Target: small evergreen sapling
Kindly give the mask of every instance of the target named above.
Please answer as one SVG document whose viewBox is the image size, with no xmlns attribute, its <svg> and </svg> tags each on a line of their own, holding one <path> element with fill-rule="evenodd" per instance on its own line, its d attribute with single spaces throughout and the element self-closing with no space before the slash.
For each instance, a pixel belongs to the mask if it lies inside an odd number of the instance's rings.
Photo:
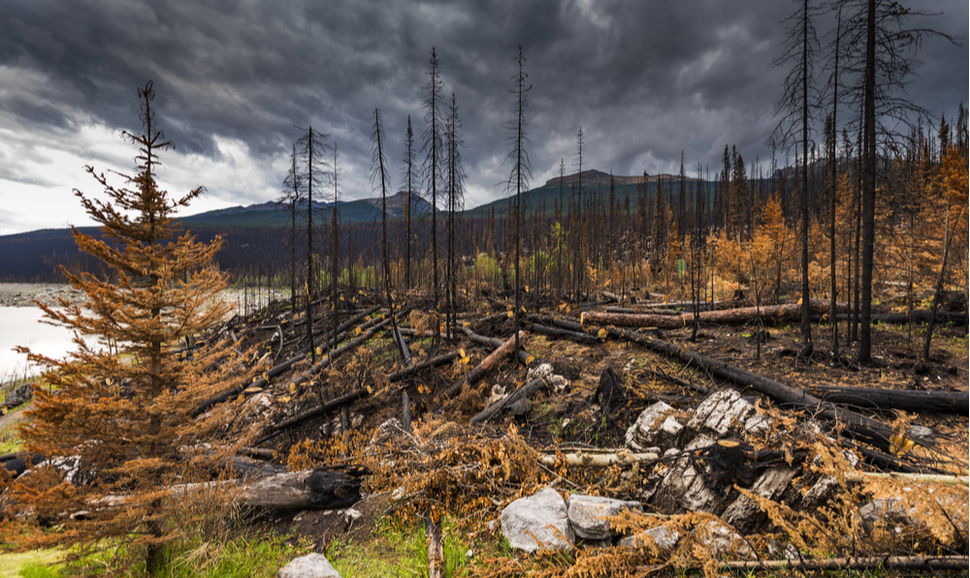
<svg viewBox="0 0 970 578">
<path fill-rule="evenodd" d="M 133 552 L 143 552 L 150 574 L 160 569 L 164 545 L 180 534 L 169 518 L 178 501 L 169 499 L 165 488 L 176 482 L 186 463 L 179 455 L 179 446 L 192 446 L 220 422 L 218 415 L 194 422 L 189 414 L 196 405 L 229 385 L 251 378 L 229 347 L 211 346 L 193 357 L 179 352 L 179 347 L 223 319 L 228 307 L 215 298 L 226 285 L 226 276 L 213 266 L 213 258 L 223 242 L 201 243 L 188 234 L 180 235 L 172 214 L 204 192 L 202 186 L 175 200 L 154 179 L 159 151 L 174 147 L 156 127 L 152 83 L 138 90 L 144 133 L 122 135 L 138 147 L 137 174 L 120 186 L 110 184 L 106 176 L 86 167 L 103 188 L 107 202 L 74 190 L 89 215 L 101 225 L 101 239 L 73 230 L 79 249 L 100 259 L 112 272 L 103 279 L 88 273 L 72 273 L 62 268 L 72 286 L 84 292 L 84 303 L 61 302 L 57 309 L 40 304 L 49 323 L 73 329 L 78 352 L 57 360 L 23 349 L 32 361 L 48 367 L 43 380 L 52 387 L 37 389 L 29 423 L 22 427 L 25 450 L 57 460 L 77 455 L 86 483 L 80 483 L 77 473 L 43 465 L 17 482 L 16 501 L 41 520 L 57 520 L 62 530 L 35 535 L 32 545 L 51 544 L 91 546 L 134 544 Z"/>
</svg>

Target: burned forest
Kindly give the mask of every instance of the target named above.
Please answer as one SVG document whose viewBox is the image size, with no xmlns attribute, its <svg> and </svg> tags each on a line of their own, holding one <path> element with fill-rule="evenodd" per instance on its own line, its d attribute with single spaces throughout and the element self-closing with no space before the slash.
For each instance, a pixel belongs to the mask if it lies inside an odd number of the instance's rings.
<svg viewBox="0 0 970 578">
<path fill-rule="evenodd" d="M 419 529 L 427 576 L 631 576 L 879 569 L 897 573 L 958 574 L 968 568 L 968 147 L 967 110 L 951 126 L 922 114 L 900 135 L 875 122 L 881 104 L 847 104 L 871 98 L 864 37 L 841 34 L 837 67 L 825 92 L 811 61 L 826 51 L 809 35 L 813 9 L 807 1 L 791 22 L 793 43 L 780 65 L 794 65 L 769 166 L 726 143 L 720 168 L 684 165 L 674 174 L 615 175 L 591 168 L 583 128 L 558 165 L 558 177 L 534 186 L 528 62 L 520 45 L 508 93 L 504 195 L 489 205 L 467 208 L 461 94 L 445 92 L 446 56 L 432 48 L 422 99 L 425 127 L 408 117 L 406 136 L 385 132 L 386 112 L 368 110 L 372 158 L 367 218 L 354 217 L 345 198 L 348 164 L 338 153 L 337 135 L 304 125 L 292 143 L 276 209 L 285 225 L 251 230 L 258 264 L 239 250 L 219 268 L 220 237 L 185 235 L 174 213 L 202 193 L 201 187 L 175 200 L 154 182 L 158 153 L 172 146 L 156 126 L 153 83 L 138 90 L 144 133 L 126 136 L 138 149 L 138 172 L 122 186 L 88 168 L 111 202 L 76 193 L 102 226 L 100 236 L 74 229 L 77 245 L 100 264 L 88 272 L 61 268 L 84 299 L 43 308 L 49 319 L 105 343 L 59 361 L 31 354 L 49 370 L 4 410 L 35 400 L 19 430 L 24 446 L 1 457 L 0 524 L 20 547 L 79 546 L 78 558 L 115 547 L 157 574 L 188 523 L 232 518 L 232 532 L 287 536 L 308 554 L 340 560 L 340 545 L 378 535 L 381 524 Z M 233 312 L 218 297 L 230 282 L 247 297 Z M 858 118 L 836 120 L 840 105 Z"/>
</svg>

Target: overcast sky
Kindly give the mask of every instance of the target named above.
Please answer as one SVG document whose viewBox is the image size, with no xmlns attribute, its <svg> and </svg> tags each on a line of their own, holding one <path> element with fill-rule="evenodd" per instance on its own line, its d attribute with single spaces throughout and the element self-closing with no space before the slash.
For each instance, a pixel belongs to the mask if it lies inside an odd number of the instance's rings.
<svg viewBox="0 0 970 578">
<path fill-rule="evenodd" d="M 83 167 L 132 173 L 135 150 L 120 138 L 120 130 L 139 131 L 137 88 L 154 79 L 159 126 L 178 148 L 162 155 L 161 183 L 176 197 L 201 184 L 208 191 L 188 213 L 277 199 L 293 143 L 307 125 L 328 134 L 339 151 L 340 185 L 344 199 L 374 197 L 369 178 L 373 109 L 380 108 L 387 136 L 387 153 L 398 188 L 408 114 L 419 137 L 425 128 L 423 101 L 432 46 L 437 50 L 446 95 L 456 94 L 465 131 L 466 206 L 476 206 L 504 195 L 510 132 L 502 126 L 513 118 L 512 80 L 518 44 L 523 47 L 530 84 L 527 137 L 536 186 L 557 175 L 561 157 L 569 173 L 576 170 L 576 135 L 582 126 L 585 143 L 583 166 L 623 175 L 678 171 L 682 150 L 689 175 L 703 162 L 715 171 L 725 144 L 736 145 L 747 161 L 771 157 L 764 142 L 777 122 L 775 111 L 787 70 L 770 67 L 781 52 L 786 27 L 780 23 L 797 5 L 779 0 L 629 0 L 481 0 L 469 1 L 335 0 L 327 1 L 237 0 L 136 1 L 131 0 L 5 0 L 0 3 L 0 234 L 91 224 L 71 192 L 75 187 L 95 197 L 100 189 Z M 924 42 L 909 97 L 932 112 L 954 121 L 958 105 L 968 99 L 967 0 L 929 0 L 910 3 L 923 10 L 943 13 L 912 22 L 960 37 L 961 47 L 934 38 Z"/>
</svg>

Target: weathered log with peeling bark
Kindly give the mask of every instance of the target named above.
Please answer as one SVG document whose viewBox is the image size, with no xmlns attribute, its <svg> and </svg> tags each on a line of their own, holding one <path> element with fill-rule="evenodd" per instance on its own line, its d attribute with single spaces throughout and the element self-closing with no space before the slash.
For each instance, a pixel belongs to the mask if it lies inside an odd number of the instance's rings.
<svg viewBox="0 0 970 578">
<path fill-rule="evenodd" d="M 787 322 L 799 319 L 801 314 L 801 306 L 796 304 L 741 308 L 698 312 L 698 321 L 704 323 L 729 324 L 741 324 L 756 321 L 759 316 L 764 324 Z M 581 319 L 582 325 L 587 323 L 623 327 L 654 327 L 664 329 L 674 329 L 688 327 L 693 321 L 693 313 L 685 313 L 677 315 L 611 313 L 599 311 L 589 311 L 582 314 Z M 821 314 L 828 311 L 829 303 L 821 300 L 812 300 L 810 305 L 813 312 Z M 848 305 L 842 302 L 839 306 L 840 311 L 848 311 Z"/>
<path fill-rule="evenodd" d="M 503 343 L 488 356 L 471 371 L 446 389 L 442 395 L 445 398 L 451 398 L 458 394 L 464 387 L 473 385 L 488 373 L 496 368 L 501 362 L 505 358 L 511 354 L 515 344 L 515 335 Z M 518 335 L 519 341 L 522 342 L 527 335 L 525 331 L 520 331 Z"/>
<path fill-rule="evenodd" d="M 616 465 L 628 465 L 639 462 L 653 462 L 661 458 L 657 453 L 633 453 L 626 450 L 605 453 L 599 452 L 593 453 L 579 451 L 557 455 L 553 454 L 547 454 L 539 457 L 539 462 L 546 466 L 552 467 L 561 459 L 567 464 L 575 466 L 602 467 L 608 467 Z"/>
<path fill-rule="evenodd" d="M 970 404 L 970 394 L 964 392 L 880 389 L 822 386 L 813 386 L 813 391 L 820 399 L 833 403 L 849 405 L 870 409 L 898 409 L 908 411 L 927 411 L 965 415 Z"/>
<path fill-rule="evenodd" d="M 339 470 L 321 469 L 282 473 L 246 482 L 235 480 L 186 484 L 171 487 L 167 490 L 175 497 L 216 491 L 226 499 L 240 506 L 264 511 L 285 512 L 308 510 L 327 510 L 348 508 L 360 500 L 361 478 L 372 473 L 365 467 L 351 467 Z M 125 496 L 107 496 L 99 500 L 98 506 L 119 506 L 125 503 Z"/>
</svg>

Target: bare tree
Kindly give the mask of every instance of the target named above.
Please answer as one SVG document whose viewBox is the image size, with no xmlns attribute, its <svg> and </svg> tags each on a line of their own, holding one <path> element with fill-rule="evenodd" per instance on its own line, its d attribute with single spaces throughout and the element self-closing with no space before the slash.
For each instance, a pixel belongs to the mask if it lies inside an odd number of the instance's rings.
<svg viewBox="0 0 970 578">
<path fill-rule="evenodd" d="M 458 254 L 456 233 L 458 214 L 464 207 L 464 180 L 465 176 L 460 149 L 463 143 L 461 120 L 458 115 L 458 105 L 453 92 L 445 130 L 446 167 L 448 223 L 446 289 L 447 313 L 446 312 L 448 338 L 451 339 L 457 328 L 457 314 L 455 304 L 457 297 L 457 282 Z"/>
<path fill-rule="evenodd" d="M 277 206 L 285 207 L 289 210 L 291 219 L 289 244 L 291 252 L 290 259 L 291 308 L 295 311 L 297 304 L 296 271 L 296 248 L 297 218 L 298 206 L 305 192 L 303 176 L 298 169 L 296 147 L 294 143 L 291 155 L 291 166 L 283 182 L 283 194 L 277 202 Z"/>
<path fill-rule="evenodd" d="M 404 209 L 405 225 L 405 285 L 406 289 L 411 289 L 411 270 L 412 212 L 412 196 L 415 191 L 420 189 L 419 174 L 415 167 L 414 137 L 411 122 L 410 114 L 408 120 L 405 145 L 404 164 L 402 171 L 402 176 L 406 186 L 406 200 Z"/>
<path fill-rule="evenodd" d="M 442 139 L 445 115 L 442 109 L 442 98 L 441 94 L 443 87 L 439 69 L 440 63 L 433 47 L 430 62 L 429 80 L 425 100 L 426 115 L 425 120 L 428 124 L 424 133 L 422 150 L 427 154 L 423 167 L 423 176 L 427 189 L 426 193 L 431 204 L 432 256 L 432 276 L 434 304 L 437 309 L 439 301 L 439 283 L 437 250 L 438 246 L 437 235 L 437 218 L 438 188 L 442 181 L 441 167 L 443 147 Z"/>
<path fill-rule="evenodd" d="M 314 273 L 313 254 L 313 224 L 314 200 L 320 188 L 331 182 L 336 182 L 336 174 L 329 171 L 327 156 L 328 147 L 327 142 L 329 135 L 323 134 L 308 127 L 305 134 L 295 143 L 302 165 L 303 181 L 306 187 L 307 213 L 306 313 L 307 321 L 307 338 L 310 349 L 311 362 L 315 362 L 315 353 L 312 343 L 312 313 L 311 306 L 316 289 L 317 279 Z"/>
<path fill-rule="evenodd" d="M 925 38 L 932 36 L 943 37 L 953 42 L 953 38 L 932 29 L 906 27 L 910 17 L 929 15 L 921 11 L 914 11 L 894 0 L 841 0 L 840 5 L 849 15 L 845 25 L 846 35 L 842 40 L 844 58 L 840 79 L 846 86 L 845 98 L 856 115 L 850 124 L 862 130 L 862 169 L 861 219 L 862 223 L 861 272 L 861 324 L 858 356 L 860 361 L 869 361 L 872 355 L 871 326 L 872 284 L 874 259 L 877 162 L 881 150 L 887 150 L 901 135 L 896 129 L 901 125 L 911 130 L 913 118 L 929 118 L 929 113 L 906 97 L 905 90 L 916 65 L 915 55 Z"/>
<path fill-rule="evenodd" d="M 789 146 L 796 140 L 796 134 L 800 133 L 804 161 L 802 165 L 800 200 L 801 234 L 802 308 L 801 335 L 805 344 L 801 353 L 811 355 L 813 351 L 811 330 L 808 259 L 809 202 L 808 165 L 808 154 L 812 125 L 816 121 L 819 94 L 815 85 L 815 63 L 820 53 L 820 47 L 813 22 L 820 12 L 819 7 L 807 0 L 796 0 L 800 5 L 799 9 L 784 21 L 789 25 L 782 56 L 772 63 L 776 66 L 793 66 L 784 83 L 784 93 L 777 110 L 783 115 L 770 140 L 775 140 L 785 146 Z"/>
<path fill-rule="evenodd" d="M 533 86 L 526 86 L 528 75 L 524 70 L 525 58 L 520 44 L 517 58 L 518 72 L 512 78 L 514 85 L 510 92 L 516 96 L 516 104 L 514 110 L 515 118 L 504 126 L 513 132 L 510 138 L 513 147 L 506 159 L 512 165 L 507 187 L 508 193 L 515 192 L 514 231 L 515 270 L 514 289 L 514 331 L 515 339 L 513 359 L 518 359 L 520 347 L 518 336 L 521 322 L 521 277 L 520 272 L 521 222 L 522 208 L 521 193 L 528 190 L 531 173 L 531 165 L 525 145 L 528 141 L 525 130 L 527 125 L 525 110 L 528 102 L 527 93 Z"/>
</svg>

